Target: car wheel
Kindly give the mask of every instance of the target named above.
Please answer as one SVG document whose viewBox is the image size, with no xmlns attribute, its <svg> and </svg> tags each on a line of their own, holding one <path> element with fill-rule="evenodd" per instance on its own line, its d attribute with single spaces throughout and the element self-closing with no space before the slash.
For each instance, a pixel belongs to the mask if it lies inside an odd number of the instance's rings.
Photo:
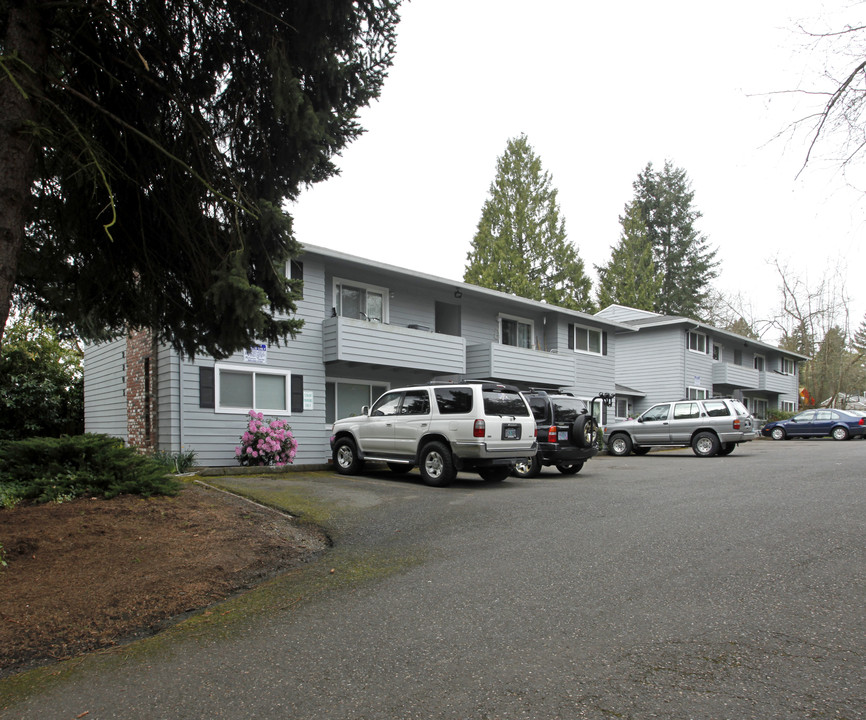
<svg viewBox="0 0 866 720">
<path fill-rule="evenodd" d="M 587 414 L 579 416 L 570 427 L 569 434 L 569 439 L 574 446 L 581 448 L 587 448 L 592 446 L 595 436 L 595 423 L 593 417 Z"/>
<path fill-rule="evenodd" d="M 479 468 L 478 473 L 483 480 L 487 482 L 500 482 L 506 479 L 510 475 L 512 471 L 509 466 L 493 466 L 491 467 Z"/>
<path fill-rule="evenodd" d="M 696 456 L 703 457 L 708 457 L 716 455 L 719 451 L 720 445 L 718 438 L 714 433 L 705 431 L 696 434 L 692 441 L 692 449 Z"/>
<path fill-rule="evenodd" d="M 581 470 L 584 465 L 584 461 L 580 461 L 573 463 L 561 463 L 556 465 L 557 470 L 561 473 L 565 475 L 572 475 L 577 473 Z"/>
<path fill-rule="evenodd" d="M 622 433 L 618 433 L 611 436 L 608 446 L 611 454 L 617 456 L 626 456 L 632 451 L 632 444 L 630 438 L 626 435 Z"/>
<path fill-rule="evenodd" d="M 718 451 L 718 454 L 724 456 L 728 455 L 733 452 L 737 444 L 732 442 L 730 443 L 722 443 Z"/>
<path fill-rule="evenodd" d="M 428 485 L 436 487 L 444 487 L 451 484 L 455 478 L 456 473 L 450 451 L 445 445 L 439 442 L 430 442 L 422 449 L 419 460 L 419 470 L 423 481 Z"/>
<path fill-rule="evenodd" d="M 772 439 L 777 440 L 782 440 L 786 439 L 786 433 L 782 427 L 776 427 L 771 430 L 771 435 Z"/>
<path fill-rule="evenodd" d="M 333 452 L 333 463 L 338 473 L 348 475 L 353 475 L 360 471 L 362 464 L 357 455 L 357 449 L 355 443 L 351 438 L 343 437 L 336 441 Z"/>
<path fill-rule="evenodd" d="M 411 463 L 388 462 L 387 465 L 392 472 L 396 474 L 404 474 L 408 472 L 413 468 L 413 464 Z"/>
<path fill-rule="evenodd" d="M 631 451 L 636 455 L 642 456 L 649 453 L 651 448 L 646 446 L 634 446 Z"/>
<path fill-rule="evenodd" d="M 537 454 L 533 457 L 519 460 L 511 472 L 515 477 L 524 478 L 533 478 L 539 475 L 541 470 L 541 462 Z"/>
<path fill-rule="evenodd" d="M 846 428 L 840 426 L 833 428 L 832 433 L 833 439 L 838 440 L 846 440 L 849 438 L 849 434 Z"/>
</svg>

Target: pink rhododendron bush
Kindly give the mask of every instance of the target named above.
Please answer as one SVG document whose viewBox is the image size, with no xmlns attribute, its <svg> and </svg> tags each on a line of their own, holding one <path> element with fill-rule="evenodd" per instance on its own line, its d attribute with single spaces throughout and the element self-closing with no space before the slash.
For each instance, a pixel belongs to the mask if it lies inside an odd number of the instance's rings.
<svg viewBox="0 0 866 720">
<path fill-rule="evenodd" d="M 293 435 L 290 427 L 285 420 L 275 419 L 265 420 L 262 413 L 250 409 L 248 426 L 241 438 L 241 445 L 235 448 L 235 454 L 240 466 L 282 466 L 292 463 L 296 455 L 297 447 L 297 441 Z"/>
</svg>

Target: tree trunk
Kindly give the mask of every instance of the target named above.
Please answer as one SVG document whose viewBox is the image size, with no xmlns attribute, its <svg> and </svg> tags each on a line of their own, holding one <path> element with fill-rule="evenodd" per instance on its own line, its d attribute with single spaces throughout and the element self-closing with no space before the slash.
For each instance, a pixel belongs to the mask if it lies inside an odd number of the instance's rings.
<svg viewBox="0 0 866 720">
<path fill-rule="evenodd" d="M 38 116 L 33 94 L 38 93 L 47 52 L 47 47 L 36 3 L 12 3 L 9 13 L 6 34 L 2 39 L 4 72 L 0 72 L 0 179 L 0 343 L 9 313 L 20 253 L 23 243 L 31 188 L 33 183 L 36 151 L 33 145 L 36 140 L 33 131 Z"/>
</svg>

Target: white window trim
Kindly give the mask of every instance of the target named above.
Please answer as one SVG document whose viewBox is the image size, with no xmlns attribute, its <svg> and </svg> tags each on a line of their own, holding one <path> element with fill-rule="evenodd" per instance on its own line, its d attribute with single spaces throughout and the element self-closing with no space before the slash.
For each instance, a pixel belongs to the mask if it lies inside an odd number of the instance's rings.
<svg viewBox="0 0 866 720">
<path fill-rule="evenodd" d="M 332 295 L 333 307 L 336 309 L 338 305 L 338 287 L 342 285 L 347 285 L 359 288 L 376 293 L 381 294 L 383 299 L 382 323 L 390 323 L 390 310 L 389 306 L 390 294 L 389 288 L 384 287 L 349 279 L 334 277 L 332 283 Z"/>
<path fill-rule="evenodd" d="M 291 416 L 291 371 L 282 369 L 265 367 L 258 365 L 244 365 L 221 363 L 216 363 L 214 367 L 215 373 L 215 413 L 246 415 L 251 410 L 273 416 Z M 221 392 L 220 374 L 223 370 L 235 372 L 242 372 L 254 375 L 259 374 L 279 375 L 285 377 L 285 401 L 286 409 L 275 409 L 252 407 L 248 408 L 226 407 L 221 407 L 220 390 Z M 255 401 L 255 380 L 254 378 L 253 395 Z"/>
<path fill-rule="evenodd" d="M 687 349 L 691 352 L 704 355 L 707 355 L 710 347 L 710 340 L 708 335 L 694 330 L 689 330 L 687 334 Z M 704 349 L 702 350 L 692 349 L 690 340 L 692 335 L 703 338 Z"/>
<path fill-rule="evenodd" d="M 500 313 L 497 319 L 497 327 L 499 344 L 506 345 L 503 341 L 502 320 L 505 319 L 528 325 L 530 328 L 530 345 L 528 349 L 535 349 L 535 340 L 534 321 L 528 318 Z M 517 346 L 505 345 L 508 347 L 516 347 L 520 349 L 527 349 Z"/>
<path fill-rule="evenodd" d="M 706 388 L 695 386 L 688 386 L 687 389 L 686 400 L 700 400 L 709 399 L 709 392 Z M 695 396 L 692 398 L 692 392 L 694 391 Z"/>
<path fill-rule="evenodd" d="M 780 410 L 787 412 L 795 412 L 797 409 L 797 403 L 793 401 L 781 401 L 780 406 Z"/>
<path fill-rule="evenodd" d="M 718 358 L 712 358 L 717 362 L 723 362 L 724 350 L 724 346 L 714 342 L 712 344 L 712 354 L 715 354 L 715 350 L 718 349 Z"/>
<path fill-rule="evenodd" d="M 762 372 L 765 372 L 767 368 L 767 363 L 766 356 L 762 354 L 753 354 L 753 368 Z M 757 366 L 759 357 L 762 362 L 763 368 L 759 369 Z"/>
<path fill-rule="evenodd" d="M 782 374 L 790 376 L 796 375 L 796 361 L 792 359 L 783 357 L 780 362 Z M 791 371 L 790 372 L 786 370 L 786 364 L 790 364 Z"/>
<path fill-rule="evenodd" d="M 575 324 L 573 325 L 574 339 L 574 352 L 584 354 L 601 356 L 604 352 L 604 338 L 603 331 L 599 328 Z M 587 336 L 587 350 L 578 349 L 578 343 L 577 339 L 578 331 L 583 331 L 587 333 L 592 332 L 597 333 L 599 337 L 599 348 L 598 352 L 588 349 L 590 344 L 588 333 Z"/>
</svg>

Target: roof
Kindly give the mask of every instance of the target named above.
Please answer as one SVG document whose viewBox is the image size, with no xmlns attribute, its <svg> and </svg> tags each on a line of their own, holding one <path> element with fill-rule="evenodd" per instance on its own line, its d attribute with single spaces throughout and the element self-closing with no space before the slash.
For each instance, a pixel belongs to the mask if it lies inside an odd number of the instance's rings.
<svg viewBox="0 0 866 720">
<path fill-rule="evenodd" d="M 566 308 L 548 303 L 537 301 L 463 282 L 443 278 L 349 254 L 314 245 L 303 244 L 303 253 L 339 260 L 404 277 L 416 283 L 423 281 L 430 285 L 445 287 L 464 295 L 506 300 L 511 303 L 546 312 L 557 312 L 583 322 L 589 322 L 596 326 L 605 326 L 617 331 L 628 332 L 635 331 L 629 325 L 592 314 Z"/>
<path fill-rule="evenodd" d="M 761 341 L 710 325 L 704 322 L 681 316 L 668 316 L 619 305 L 612 305 L 596 313 L 597 316 L 613 315 L 621 318 L 625 315 L 629 315 L 631 319 L 620 319 L 621 322 L 638 331 L 644 329 L 683 326 L 688 326 L 694 330 L 702 330 L 717 336 L 728 337 L 765 350 L 771 350 L 786 356 L 800 360 L 809 360 L 810 357 L 769 344 Z"/>
</svg>

